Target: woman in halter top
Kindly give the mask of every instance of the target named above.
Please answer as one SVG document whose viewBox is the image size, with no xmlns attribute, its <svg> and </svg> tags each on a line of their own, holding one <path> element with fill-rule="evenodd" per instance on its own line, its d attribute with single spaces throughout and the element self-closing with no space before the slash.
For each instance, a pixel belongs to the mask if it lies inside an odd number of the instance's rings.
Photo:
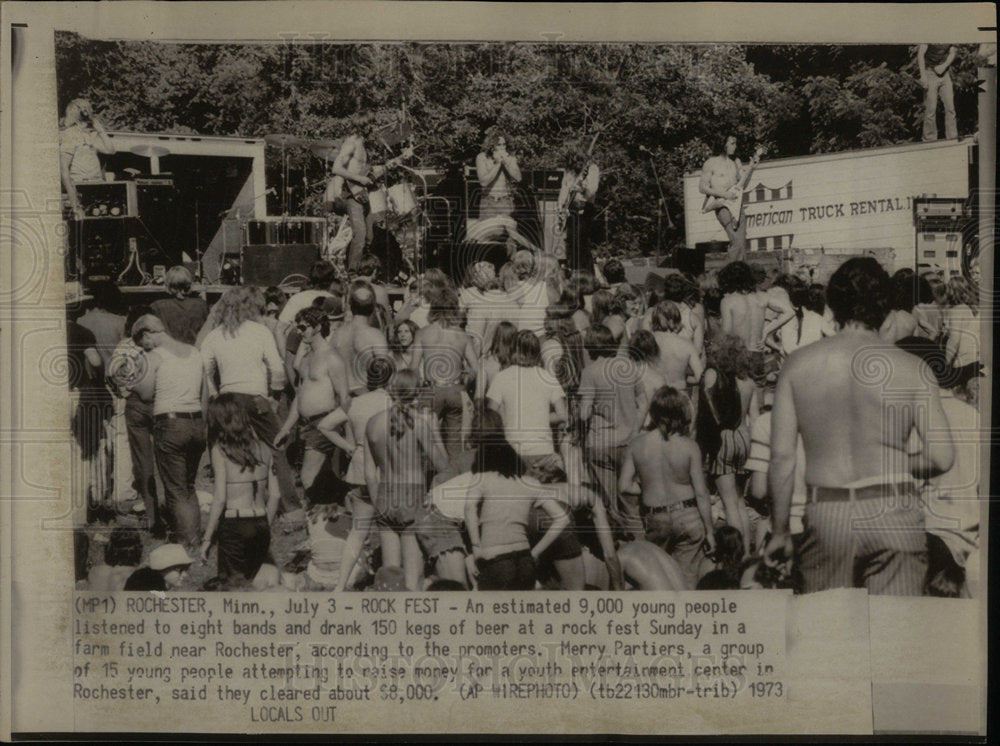
<svg viewBox="0 0 1000 746">
<path fill-rule="evenodd" d="M 270 496 L 267 486 L 272 460 L 271 450 L 256 437 L 243 407 L 233 394 L 221 394 L 211 401 L 208 408 L 208 442 L 215 479 L 215 493 L 201 549 L 202 559 L 206 562 L 214 535 L 218 541 L 217 557 L 219 578 L 231 586 L 238 586 L 252 581 L 260 567 L 268 558 L 271 535 L 270 526 L 278 509 L 279 497 L 276 489 Z"/>
</svg>

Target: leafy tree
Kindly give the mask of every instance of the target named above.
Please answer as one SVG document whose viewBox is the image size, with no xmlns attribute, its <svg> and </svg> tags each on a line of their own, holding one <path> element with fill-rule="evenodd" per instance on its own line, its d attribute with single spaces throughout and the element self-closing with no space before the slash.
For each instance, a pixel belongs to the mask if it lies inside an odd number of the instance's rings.
<svg viewBox="0 0 1000 746">
<path fill-rule="evenodd" d="M 601 225 L 599 253 L 648 254 L 656 248 L 657 186 L 650 160 L 655 166 L 674 226 L 662 236 L 666 249 L 683 245 L 683 173 L 698 169 L 727 134 L 735 134 L 746 152 L 756 143 L 768 145 L 771 156 L 799 155 L 912 141 L 919 137 L 922 90 L 916 77 L 915 46 L 876 46 L 597 44 L 493 44 L 393 43 L 347 44 L 310 40 L 257 44 L 185 44 L 101 41 L 62 32 L 55 38 L 60 109 L 77 95 L 90 98 L 112 128 L 142 131 L 261 137 L 271 133 L 288 133 L 312 139 L 344 136 L 355 111 L 370 112 L 381 125 L 405 119 L 412 124 L 417 152 L 423 164 L 446 168 L 473 163 L 486 126 L 502 125 L 524 168 L 558 168 L 568 149 L 594 147 L 593 157 L 607 174 L 598 198 Z M 294 210 L 316 207 L 322 192 L 324 165 L 305 148 L 286 149 Z M 961 48 L 953 70 L 960 133 L 975 129 L 974 57 L 970 49 Z M 267 148 L 267 179 L 279 185 L 283 166 L 280 149 Z"/>
</svg>

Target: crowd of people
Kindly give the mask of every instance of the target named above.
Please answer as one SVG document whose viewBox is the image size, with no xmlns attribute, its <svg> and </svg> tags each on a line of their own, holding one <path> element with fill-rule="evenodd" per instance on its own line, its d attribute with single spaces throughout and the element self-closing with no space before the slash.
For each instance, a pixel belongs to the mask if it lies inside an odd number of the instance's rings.
<svg viewBox="0 0 1000 746">
<path fill-rule="evenodd" d="M 192 292 L 192 276 L 181 266 L 166 273 L 171 298 L 122 312 L 116 287 L 107 282 L 91 290 L 93 308 L 70 325 L 69 342 L 87 409 L 76 417 L 88 471 L 91 523 L 118 523 L 108 538 L 104 563 L 80 573 L 94 590 L 180 587 L 193 562 L 217 568 L 204 589 L 344 590 L 721 589 L 787 587 L 803 593 L 844 586 L 897 595 L 971 596 L 977 587 L 980 359 L 977 290 L 966 279 L 885 271 L 873 258 L 849 258 L 824 285 L 736 261 L 703 276 L 651 273 L 643 285 L 627 283 L 621 262 L 569 273 L 552 256 L 513 246 L 507 264 L 474 263 L 459 281 L 434 268 L 411 281 L 397 304 L 377 281 L 378 259 L 367 253 L 349 278 L 324 261 L 313 266 L 309 288 L 289 296 L 279 288 L 233 287 L 212 307 Z M 299 531 L 306 537 L 290 556 L 275 558 L 273 537 Z M 134 490 L 133 527 L 120 519 L 127 490 Z M 195 488 L 201 472 L 210 474 L 210 491 Z M 139 568 L 145 543 L 150 562 Z"/>
</svg>

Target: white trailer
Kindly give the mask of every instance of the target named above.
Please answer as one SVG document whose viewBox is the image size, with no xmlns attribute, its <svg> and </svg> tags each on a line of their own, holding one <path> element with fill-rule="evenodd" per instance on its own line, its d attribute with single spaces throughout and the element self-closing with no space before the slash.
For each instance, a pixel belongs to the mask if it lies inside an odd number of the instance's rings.
<svg viewBox="0 0 1000 746">
<path fill-rule="evenodd" d="M 744 195 L 749 252 L 795 249 L 821 250 L 838 254 L 862 253 L 874 249 L 892 248 L 896 268 L 916 265 L 916 233 L 912 200 L 917 197 L 966 198 L 976 176 L 973 170 L 974 139 L 967 138 L 762 161 L 752 175 Z M 725 233 L 712 212 L 701 212 L 705 197 L 698 190 L 701 170 L 684 175 L 686 247 L 694 250 L 699 243 L 726 241 Z"/>
</svg>

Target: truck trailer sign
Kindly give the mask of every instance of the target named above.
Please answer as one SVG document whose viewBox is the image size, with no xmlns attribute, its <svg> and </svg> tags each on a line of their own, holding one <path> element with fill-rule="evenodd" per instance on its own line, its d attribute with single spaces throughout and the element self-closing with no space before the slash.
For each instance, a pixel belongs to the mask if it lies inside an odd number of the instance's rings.
<svg viewBox="0 0 1000 746">
<path fill-rule="evenodd" d="M 914 197 L 925 196 L 968 198 L 972 140 L 944 140 L 931 142 L 761 162 L 751 177 L 744 198 L 748 252 L 795 248 L 840 251 L 861 251 L 875 247 L 891 247 L 895 253 L 897 266 L 913 266 L 915 259 Z M 698 190 L 701 171 L 684 175 L 686 246 L 691 249 L 701 242 L 726 241 L 726 237 L 713 212 L 703 213 L 704 196 Z"/>
</svg>

